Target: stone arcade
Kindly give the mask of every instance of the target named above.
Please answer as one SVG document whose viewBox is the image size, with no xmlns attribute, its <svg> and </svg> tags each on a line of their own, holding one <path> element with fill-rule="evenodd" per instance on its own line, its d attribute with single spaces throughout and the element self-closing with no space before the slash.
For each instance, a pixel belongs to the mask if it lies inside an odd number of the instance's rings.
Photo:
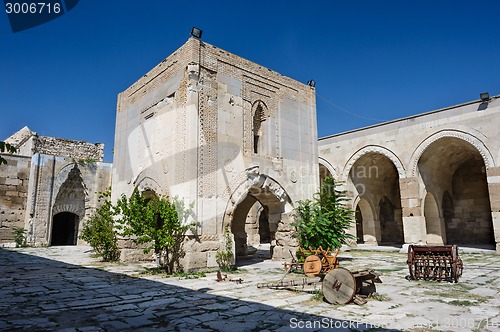
<svg viewBox="0 0 500 332">
<path fill-rule="evenodd" d="M 352 231 L 358 237 L 358 243 L 381 244 L 425 243 L 430 244 L 454 244 L 478 246 L 500 249 L 500 139 L 498 132 L 500 121 L 500 97 L 476 101 L 319 139 L 320 176 L 332 175 L 341 181 L 345 181 L 353 202 L 352 208 L 356 211 L 356 224 Z"/>
<path fill-rule="evenodd" d="M 78 237 L 82 224 L 98 204 L 97 195 L 112 184 L 112 200 L 123 194 L 130 195 L 134 189 L 160 196 L 177 196 L 194 205 L 194 217 L 198 225 L 185 244 L 184 268 L 191 269 L 216 266 L 215 256 L 226 229 L 232 234 L 236 254 L 242 256 L 251 253 L 251 246 L 269 242 L 273 258 L 289 257 L 288 250 L 297 244 L 293 236 L 291 213 L 297 201 L 309 198 L 318 190 L 320 180 L 328 175 L 345 182 L 357 219 L 351 230 L 360 243 L 380 245 L 414 243 L 472 245 L 500 249 L 500 102 L 499 96 L 472 102 L 323 138 L 317 140 L 315 92 L 313 88 L 191 37 L 185 44 L 118 96 L 113 164 L 102 163 L 102 145 L 38 136 L 26 127 L 6 140 L 19 148 L 17 155 L 2 154 L 9 164 L 0 166 L 0 243 L 13 242 L 11 227 L 23 227 L 28 230 L 28 243 L 35 246 L 80 244 Z M 129 241 L 121 240 L 123 259 L 136 259 L 140 252 Z"/>
</svg>

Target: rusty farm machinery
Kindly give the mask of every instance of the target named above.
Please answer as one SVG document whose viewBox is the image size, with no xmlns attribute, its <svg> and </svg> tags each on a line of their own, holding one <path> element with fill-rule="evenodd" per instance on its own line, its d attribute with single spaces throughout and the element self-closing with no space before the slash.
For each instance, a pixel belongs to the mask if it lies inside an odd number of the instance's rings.
<svg viewBox="0 0 500 332">
<path fill-rule="evenodd" d="M 345 268 L 339 267 L 338 256 L 340 249 L 338 249 L 333 252 L 329 249 L 325 250 L 320 247 L 317 249 L 305 249 L 299 248 L 298 252 L 302 257 L 304 262 L 300 263 L 292 256 L 292 263 L 285 263 L 286 272 L 279 282 L 273 283 L 262 283 L 257 285 L 258 288 L 285 289 L 307 291 L 313 291 L 321 286 L 322 293 L 327 302 L 334 304 L 345 304 L 353 302 L 359 305 L 366 303 L 365 297 L 376 292 L 375 283 L 381 283 L 380 275 L 372 270 L 350 271 Z M 301 279 L 283 280 L 290 273 L 292 269 L 302 269 L 306 277 Z"/>
<path fill-rule="evenodd" d="M 457 283 L 459 278 L 462 274 L 463 268 L 463 263 L 458 254 L 458 249 L 457 245 L 429 246 L 422 246 L 410 245 L 408 248 L 408 258 L 407 262 L 409 270 L 410 279 L 415 280 L 421 279 L 425 280 L 448 281 Z"/>
</svg>

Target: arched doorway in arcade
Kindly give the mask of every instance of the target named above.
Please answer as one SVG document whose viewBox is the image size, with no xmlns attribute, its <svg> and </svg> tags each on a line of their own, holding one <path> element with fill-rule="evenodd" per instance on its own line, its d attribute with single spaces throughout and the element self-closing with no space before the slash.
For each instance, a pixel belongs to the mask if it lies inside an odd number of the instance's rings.
<svg viewBox="0 0 500 332">
<path fill-rule="evenodd" d="M 283 187 L 273 179 L 265 175 L 259 174 L 254 170 L 246 175 L 252 180 L 243 182 L 233 193 L 228 203 L 224 217 L 223 227 L 227 227 L 233 236 L 236 262 L 256 258 L 260 259 L 273 257 L 276 247 L 280 250 L 279 255 L 283 255 L 283 251 L 289 246 L 292 240 L 288 238 L 290 232 L 289 227 L 290 221 L 292 208 L 290 200 Z M 285 227 L 286 231 L 282 231 L 280 227 Z"/>
<path fill-rule="evenodd" d="M 348 175 L 348 181 L 349 187 L 354 196 L 359 196 L 360 200 L 357 207 L 359 207 L 358 218 L 363 221 L 357 229 L 362 228 L 363 236 L 363 242 L 381 245 L 399 245 L 404 243 L 401 202 L 399 180 L 399 173 L 393 162 L 386 156 L 378 152 L 367 152 L 358 158 L 351 168 Z M 374 202 L 372 207 L 369 202 Z M 361 238 L 360 233 L 356 237 Z"/>
<path fill-rule="evenodd" d="M 494 234 L 485 164 L 482 156 L 475 146 L 465 140 L 455 137 L 443 137 L 430 144 L 419 158 L 418 165 L 419 176 L 427 191 L 433 193 L 441 199 L 439 211 L 435 211 L 437 203 L 431 201 L 427 196 L 424 203 L 424 215 L 426 219 L 427 241 L 432 242 L 442 239 L 442 243 L 451 244 L 490 246 L 494 246 Z"/>
</svg>

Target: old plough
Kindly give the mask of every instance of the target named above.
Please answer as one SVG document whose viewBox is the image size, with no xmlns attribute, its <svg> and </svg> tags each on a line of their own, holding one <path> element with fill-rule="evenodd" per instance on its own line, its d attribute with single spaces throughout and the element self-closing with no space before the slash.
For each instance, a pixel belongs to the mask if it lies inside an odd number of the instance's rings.
<svg viewBox="0 0 500 332">
<path fill-rule="evenodd" d="M 325 250 L 321 248 L 314 250 L 310 248 L 306 250 L 299 248 L 299 252 L 305 263 L 299 263 L 292 257 L 292 262 L 284 265 L 287 271 L 280 281 L 273 283 L 261 283 L 256 286 L 259 288 L 282 289 L 311 292 L 317 290 L 321 286 L 322 293 L 327 302 L 334 304 L 345 304 L 353 302 L 359 305 L 366 303 L 365 297 L 376 292 L 375 283 L 381 283 L 380 275 L 373 270 L 349 271 L 348 269 L 339 267 L 338 259 L 339 249 L 333 252 L 329 249 Z M 284 279 L 292 269 L 297 267 L 301 267 L 307 277 L 299 279 L 285 280 Z"/>
<path fill-rule="evenodd" d="M 354 271 L 352 272 L 345 268 L 339 267 L 330 271 L 326 275 L 315 277 L 308 277 L 300 279 L 281 281 L 274 283 L 261 283 L 257 285 L 258 288 L 285 289 L 299 291 L 304 291 L 309 292 L 317 290 L 321 286 L 322 293 L 327 302 L 334 304 L 346 304 L 352 302 L 361 305 L 366 303 L 365 297 L 376 292 L 375 283 L 381 283 L 380 275 L 371 270 Z"/>
<path fill-rule="evenodd" d="M 414 280 L 422 279 L 426 280 L 449 281 L 457 283 L 459 278 L 462 274 L 463 268 L 463 264 L 461 259 L 458 254 L 458 247 L 455 245 L 433 246 L 420 246 L 410 245 L 408 248 L 408 258 L 407 262 L 409 270 L 410 278 Z"/>
</svg>

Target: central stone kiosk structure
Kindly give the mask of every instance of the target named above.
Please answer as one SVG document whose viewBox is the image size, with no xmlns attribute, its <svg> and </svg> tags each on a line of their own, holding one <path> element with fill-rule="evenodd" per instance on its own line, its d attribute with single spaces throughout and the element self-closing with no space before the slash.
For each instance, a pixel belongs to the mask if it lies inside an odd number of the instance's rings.
<svg viewBox="0 0 500 332">
<path fill-rule="evenodd" d="M 113 167 L 112 198 L 114 202 L 122 194 L 130 196 L 134 189 L 156 195 L 181 198 L 188 204 L 194 202 L 194 219 L 198 225 L 184 245 L 185 254 L 182 263 L 185 270 L 216 266 L 216 253 L 222 246 L 225 231 L 229 232 L 234 242 L 234 252 L 240 257 L 252 252 L 251 246 L 268 242 L 273 259 L 289 257 L 289 250 L 298 244 L 293 236 L 292 211 L 296 201 L 310 198 L 318 190 L 319 182 L 315 92 L 314 88 L 296 81 L 197 39 L 191 37 L 185 44 L 118 96 Z M 130 259 L 135 250 L 124 241 L 122 255 Z"/>
</svg>

